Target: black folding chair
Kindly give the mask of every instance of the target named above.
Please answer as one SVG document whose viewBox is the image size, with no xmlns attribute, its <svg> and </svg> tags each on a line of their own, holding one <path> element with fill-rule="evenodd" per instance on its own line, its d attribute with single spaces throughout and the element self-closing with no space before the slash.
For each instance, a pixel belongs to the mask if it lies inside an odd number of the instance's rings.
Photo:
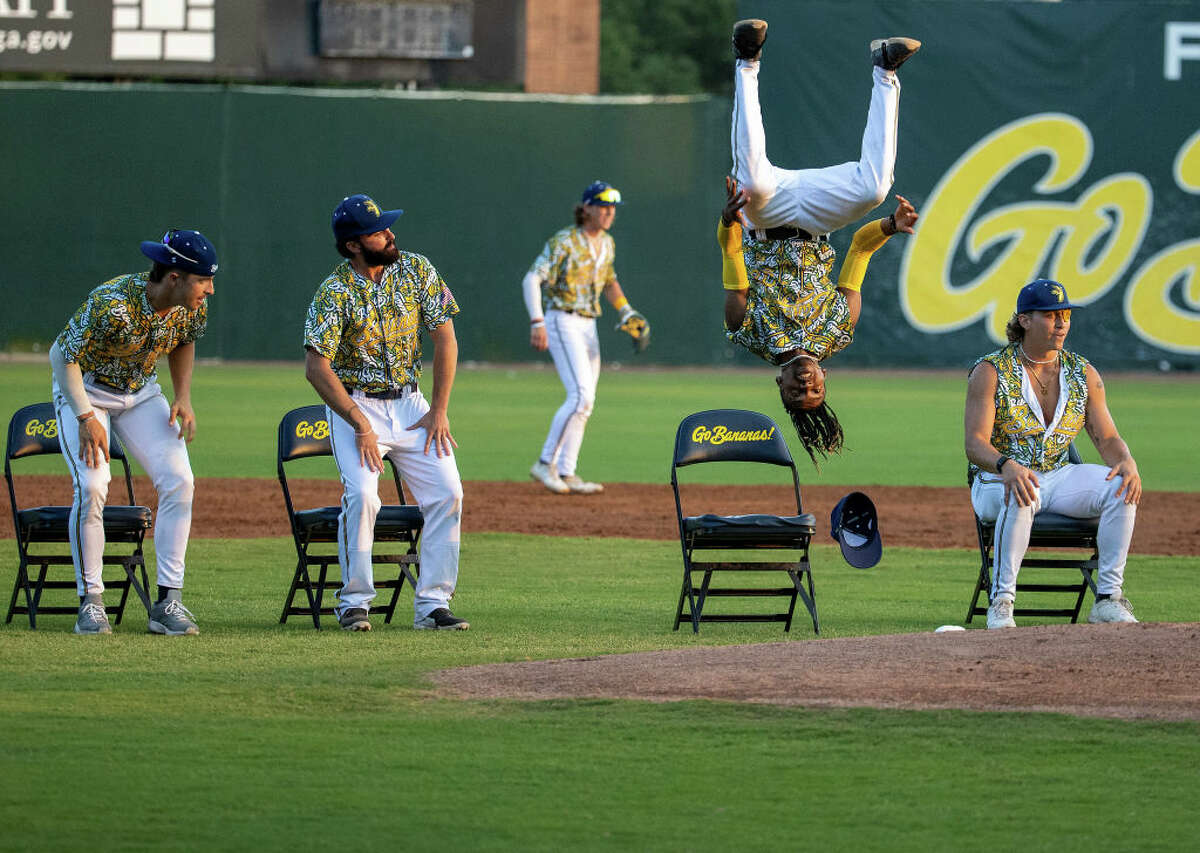
<svg viewBox="0 0 1200 853">
<path fill-rule="evenodd" d="M 334 608 L 323 604 L 326 590 L 341 587 L 340 568 L 330 576 L 330 567 L 338 567 L 337 553 L 339 505 L 297 510 L 294 506 L 285 471 L 285 463 L 309 457 L 332 456 L 326 409 L 319 404 L 293 409 L 285 415 L 279 425 L 277 447 L 277 469 L 297 553 L 297 564 L 279 623 L 286 623 L 288 615 L 310 615 L 315 628 L 320 629 L 320 616 L 333 614 Z M 396 565 L 396 577 L 375 577 L 376 590 L 392 590 L 390 600 L 384 609 L 386 624 L 391 622 L 405 580 L 416 590 L 416 576 L 419 572 L 418 541 L 423 525 L 423 517 L 418 505 L 403 504 L 382 506 L 375 522 L 375 541 L 401 543 L 407 548 L 403 554 L 373 554 L 372 564 Z M 388 458 L 399 499 L 406 501 L 402 483 L 394 462 Z M 316 544 L 334 545 L 332 552 L 314 553 L 309 549 Z M 304 590 L 306 604 L 294 604 L 297 592 Z M 315 584 L 310 572 L 311 565 L 319 567 Z"/>
<path fill-rule="evenodd" d="M 789 632 L 797 598 L 804 602 L 812 619 L 814 633 L 820 633 L 808 549 L 815 527 L 814 515 L 803 513 L 797 471 L 786 443 L 773 419 L 752 411 L 724 409 L 699 412 L 684 419 L 677 430 L 671 474 L 683 557 L 683 579 L 673 628 L 677 631 L 683 618 L 690 618 L 694 633 L 698 633 L 700 622 L 784 622 L 784 630 Z M 701 463 L 728 461 L 761 463 L 790 469 L 796 502 L 796 516 L 758 514 L 726 516 L 711 514 L 684 517 L 677 469 Z M 783 597 L 789 599 L 786 613 L 710 613 L 704 609 L 710 597 Z M 790 581 L 789 587 L 719 587 L 712 585 L 715 572 L 737 572 L 740 579 L 756 572 L 785 572 Z M 728 552 L 760 549 L 790 552 L 790 561 L 770 561 L 748 560 Z M 725 552 L 724 560 L 696 561 L 697 551 Z M 695 572 L 703 575 L 698 588 L 693 579 Z"/>
<path fill-rule="evenodd" d="M 4 470 L 11 503 L 19 557 L 17 575 L 5 622 L 11 622 L 14 614 L 27 614 L 31 629 L 36 629 L 38 614 L 76 614 L 79 608 L 71 554 L 35 552 L 35 546 L 52 543 L 68 543 L 70 506 L 41 506 L 21 509 L 18 502 L 11 462 L 45 454 L 61 454 L 56 413 L 50 402 L 28 405 L 17 411 L 9 422 Z M 111 460 L 122 464 L 129 505 L 106 505 L 102 513 L 106 544 L 133 545 L 131 554 L 104 554 L 103 564 L 122 566 L 124 575 L 103 581 L 107 589 L 120 590 L 119 602 L 104 609 L 120 624 L 130 589 L 134 590 L 149 612 L 151 604 L 147 593 L 148 583 L 143 552 L 144 536 L 151 526 L 151 509 L 135 504 L 130 468 L 122 445 L 109 429 L 109 452 Z M 42 592 L 48 589 L 71 589 L 73 600 L 71 606 L 42 604 Z M 68 580 L 46 579 L 50 565 L 72 567 L 72 578 Z M 30 566 L 38 566 L 36 579 L 31 578 Z M 18 603 L 23 593 L 24 603 Z"/>
<path fill-rule="evenodd" d="M 1073 607 L 1014 606 L 1014 616 L 1070 617 L 1072 623 L 1077 622 L 1088 588 L 1095 596 L 1096 586 L 1093 575 L 1098 570 L 1098 553 L 1096 543 L 1099 518 L 1075 518 L 1042 510 L 1034 516 L 1029 546 L 1031 550 L 1081 550 L 1090 556 L 1052 557 L 1026 554 L 1022 562 L 1016 592 L 1066 593 L 1074 597 Z M 992 579 L 991 572 L 995 522 L 981 520 L 976 514 L 975 519 L 981 559 L 980 568 L 965 622 L 970 623 L 973 616 L 987 614 Z M 1020 580 L 1027 577 L 1026 568 L 1075 569 L 1082 576 L 1076 581 Z M 1069 448 L 1070 464 L 1082 464 L 1082 458 L 1072 443 Z M 968 467 L 968 488 L 973 484 L 973 475 Z M 983 604 L 978 603 L 982 594 Z M 1018 603 L 1024 600 L 1018 595 Z"/>
</svg>

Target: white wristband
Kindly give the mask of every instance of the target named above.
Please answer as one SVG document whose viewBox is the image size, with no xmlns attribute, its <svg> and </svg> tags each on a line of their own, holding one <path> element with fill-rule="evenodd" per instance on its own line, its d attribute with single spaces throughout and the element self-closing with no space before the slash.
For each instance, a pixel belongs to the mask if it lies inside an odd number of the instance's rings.
<svg viewBox="0 0 1200 853">
<path fill-rule="evenodd" d="M 543 318 L 539 318 L 531 321 L 531 328 L 535 328 L 544 327 L 545 323 Z"/>
</svg>

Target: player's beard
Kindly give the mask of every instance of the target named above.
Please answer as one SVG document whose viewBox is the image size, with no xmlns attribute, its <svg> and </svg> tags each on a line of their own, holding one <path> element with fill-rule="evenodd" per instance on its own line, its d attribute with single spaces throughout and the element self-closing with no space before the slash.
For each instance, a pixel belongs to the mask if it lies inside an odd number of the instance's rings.
<svg viewBox="0 0 1200 853">
<path fill-rule="evenodd" d="M 399 256 L 399 251 L 394 242 L 393 242 L 383 249 L 378 251 L 372 250 L 363 245 L 362 250 L 362 257 L 367 266 L 372 267 L 380 267 L 389 265 L 396 262 Z"/>
</svg>

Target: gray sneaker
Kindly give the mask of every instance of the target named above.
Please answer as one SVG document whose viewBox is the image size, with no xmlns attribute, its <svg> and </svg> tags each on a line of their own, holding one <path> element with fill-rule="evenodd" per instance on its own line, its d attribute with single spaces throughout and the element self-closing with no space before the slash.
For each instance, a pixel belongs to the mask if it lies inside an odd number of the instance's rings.
<svg viewBox="0 0 1200 853">
<path fill-rule="evenodd" d="M 368 618 L 368 610 L 364 608 L 348 608 L 339 615 L 339 625 L 343 630 L 352 631 L 371 631 L 371 625 Z"/>
<path fill-rule="evenodd" d="M 76 622 L 73 629 L 75 634 L 111 634 L 112 630 L 103 604 L 89 601 L 85 601 L 80 606 Z"/>
<path fill-rule="evenodd" d="M 437 608 L 424 617 L 414 621 L 414 628 L 418 630 L 467 630 L 471 627 L 469 621 L 454 616 L 448 608 Z"/>
<path fill-rule="evenodd" d="M 198 627 L 195 623 L 193 614 L 177 600 L 169 598 L 155 604 L 151 609 L 149 619 L 149 632 L 153 633 L 173 636 L 190 635 L 195 635 L 199 633 Z"/>
</svg>

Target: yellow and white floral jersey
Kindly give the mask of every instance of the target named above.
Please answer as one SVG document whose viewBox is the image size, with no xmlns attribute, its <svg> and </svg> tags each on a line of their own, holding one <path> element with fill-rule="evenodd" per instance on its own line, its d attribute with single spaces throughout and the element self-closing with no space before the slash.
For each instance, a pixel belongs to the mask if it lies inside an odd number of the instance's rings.
<svg viewBox="0 0 1200 853">
<path fill-rule="evenodd" d="M 348 388 L 373 393 L 393 390 L 418 381 L 421 371 L 420 331 L 437 329 L 460 310 L 452 294 L 432 264 L 421 255 L 401 251 L 398 261 L 386 267 L 378 284 L 356 273 L 347 260 L 336 267 L 318 288 L 308 310 L 304 331 L 304 346 L 329 359 L 334 373 Z"/>
<path fill-rule="evenodd" d="M 737 330 L 726 330 L 727 338 L 775 365 L 780 354 L 800 348 L 821 360 L 843 349 L 853 341 L 854 329 L 846 299 L 829 279 L 836 253 L 827 241 L 815 240 L 789 240 L 757 241 L 746 237 L 743 242 L 743 254 L 749 284 L 745 319 Z"/>
<path fill-rule="evenodd" d="M 1088 360 L 1082 356 L 1066 351 L 1060 352 L 1060 393 L 1054 417 L 1050 424 L 1044 424 L 1041 409 L 1025 376 L 1017 342 L 977 359 L 971 370 L 985 360 L 997 370 L 998 378 L 995 400 L 996 413 L 990 442 L 999 452 L 1036 471 L 1052 471 L 1068 464 L 1069 446 L 1085 424 L 1088 393 L 1086 375 Z M 980 470 L 972 465 L 972 475 Z"/>
<path fill-rule="evenodd" d="M 603 231 L 595 253 L 581 227 L 573 226 L 558 231 L 549 239 L 529 270 L 541 280 L 543 309 L 565 311 L 587 317 L 599 317 L 601 312 L 600 297 L 606 285 L 617 280 L 614 266 L 615 244 L 610 234 Z"/>
<path fill-rule="evenodd" d="M 202 336 L 206 328 L 207 303 L 194 310 L 175 305 L 162 316 L 151 307 L 146 294 L 149 272 L 121 275 L 106 282 L 92 291 L 55 341 L 66 361 L 78 364 L 85 377 L 132 395 L 156 379 L 156 366 L 160 357 Z"/>
</svg>

